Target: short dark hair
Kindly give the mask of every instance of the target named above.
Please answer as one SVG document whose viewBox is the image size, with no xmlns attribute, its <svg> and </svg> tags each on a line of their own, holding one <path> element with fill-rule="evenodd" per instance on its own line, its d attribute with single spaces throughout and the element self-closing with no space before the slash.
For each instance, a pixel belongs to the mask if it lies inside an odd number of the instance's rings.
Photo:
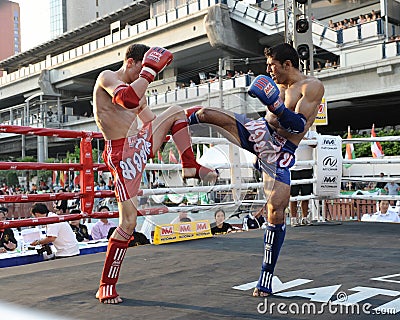
<svg viewBox="0 0 400 320">
<path fill-rule="evenodd" d="M 43 214 L 48 214 L 49 212 L 48 208 L 47 208 L 46 204 L 42 203 L 34 203 L 31 209 L 31 213 L 36 214 L 36 213 Z"/>
<path fill-rule="evenodd" d="M 291 61 L 292 64 L 294 68 L 299 69 L 299 57 L 297 52 L 290 44 L 286 43 L 283 43 L 279 44 L 264 50 L 265 57 L 267 58 L 271 57 L 273 59 L 277 60 L 282 64 L 287 60 Z"/>
<path fill-rule="evenodd" d="M 135 61 L 142 61 L 145 53 L 151 48 L 146 45 L 142 44 L 131 44 L 126 50 L 125 57 L 125 61 L 126 61 L 130 58 L 131 58 Z"/>
<path fill-rule="evenodd" d="M 5 207 L 0 207 L 0 212 L 7 213 L 8 213 L 8 209 Z"/>
<path fill-rule="evenodd" d="M 99 211 L 103 210 L 104 209 L 108 209 L 106 210 L 110 211 L 109 207 L 105 205 L 103 205 L 99 207 Z"/>
<path fill-rule="evenodd" d="M 222 212 L 225 218 L 226 215 L 225 212 L 223 209 L 217 209 L 219 210 L 215 211 L 214 216 L 215 218 L 218 212 Z"/>
</svg>

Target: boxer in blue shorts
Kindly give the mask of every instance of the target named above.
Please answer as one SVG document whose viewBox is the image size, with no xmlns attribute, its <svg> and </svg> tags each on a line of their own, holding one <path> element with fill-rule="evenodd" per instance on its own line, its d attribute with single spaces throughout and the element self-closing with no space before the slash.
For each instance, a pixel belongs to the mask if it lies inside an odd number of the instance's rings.
<svg viewBox="0 0 400 320">
<path fill-rule="evenodd" d="M 298 145 L 315 120 L 324 92 L 324 87 L 320 80 L 303 74 L 299 69 L 299 58 L 295 49 L 288 44 L 284 43 L 265 50 L 267 72 L 271 77 L 261 75 L 256 77 L 249 87 L 248 94 L 253 97 L 258 98 L 265 107 L 267 112 L 265 118 L 254 120 L 248 119 L 245 115 L 232 113 L 220 109 L 196 107 L 185 110 L 190 124 L 207 123 L 214 126 L 230 141 L 256 155 L 258 167 L 263 171 L 264 192 L 267 198 L 266 204 L 256 216 L 266 211 L 268 224 L 264 237 L 264 255 L 259 279 L 256 287 L 253 292 L 253 296 L 260 296 L 264 297 L 272 294 L 272 280 L 274 270 L 285 235 L 285 210 L 289 203 L 290 197 L 290 174 L 289 169 L 295 162 L 294 153 Z"/>
</svg>

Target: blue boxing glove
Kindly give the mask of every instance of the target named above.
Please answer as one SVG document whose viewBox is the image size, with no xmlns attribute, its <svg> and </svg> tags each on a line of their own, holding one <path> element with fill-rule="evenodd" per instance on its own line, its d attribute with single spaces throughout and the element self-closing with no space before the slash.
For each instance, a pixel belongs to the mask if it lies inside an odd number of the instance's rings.
<svg viewBox="0 0 400 320">
<path fill-rule="evenodd" d="M 259 75 L 254 79 L 249 88 L 248 93 L 252 97 L 257 98 L 265 105 L 266 105 L 269 111 L 278 116 L 278 120 L 280 124 L 284 129 L 290 133 L 297 134 L 303 132 L 305 128 L 306 120 L 305 116 L 303 114 L 294 112 L 288 109 L 287 109 L 279 95 L 280 93 L 279 89 L 275 83 L 270 77 L 263 75 Z"/>
<path fill-rule="evenodd" d="M 263 75 L 259 75 L 251 83 L 249 88 L 248 93 L 251 97 L 258 98 L 263 104 L 267 106 L 269 111 L 277 115 L 281 114 L 286 107 L 283 102 L 279 95 L 280 93 L 279 89 L 275 83 L 270 77 Z"/>
</svg>

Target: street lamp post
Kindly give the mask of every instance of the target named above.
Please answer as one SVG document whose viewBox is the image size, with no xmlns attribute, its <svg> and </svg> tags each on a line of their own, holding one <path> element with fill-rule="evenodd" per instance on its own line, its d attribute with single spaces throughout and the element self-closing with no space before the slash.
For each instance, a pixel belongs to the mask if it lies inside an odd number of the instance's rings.
<svg viewBox="0 0 400 320">
<path fill-rule="evenodd" d="M 224 109 L 223 95 L 223 79 L 222 74 L 224 67 L 225 58 L 219 58 L 219 69 L 218 73 L 219 89 L 219 96 L 220 108 L 223 109 Z"/>
</svg>

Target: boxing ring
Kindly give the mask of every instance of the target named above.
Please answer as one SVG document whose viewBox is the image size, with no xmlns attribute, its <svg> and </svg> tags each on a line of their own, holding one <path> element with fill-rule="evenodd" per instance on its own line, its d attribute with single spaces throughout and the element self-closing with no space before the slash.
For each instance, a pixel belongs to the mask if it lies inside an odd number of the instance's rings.
<svg viewBox="0 0 400 320">
<path fill-rule="evenodd" d="M 56 217 L 17 219 L 0 222 L 0 227 L 15 228 L 82 219 L 107 217 L 112 218 L 118 218 L 118 211 L 105 212 L 93 212 L 94 198 L 114 198 L 114 192 L 107 190 L 94 191 L 94 171 L 108 171 L 105 164 L 92 162 L 92 139 L 103 139 L 101 132 L 93 132 L 0 125 L 0 132 L 17 134 L 80 139 L 80 163 L 4 162 L 0 162 L 0 170 L 54 170 L 80 173 L 80 192 L 72 192 L 37 194 L 0 195 L 0 203 L 4 204 L 11 203 L 49 202 L 60 200 L 79 200 L 81 213 L 75 214 L 60 215 Z M 297 165 L 312 165 L 314 169 L 314 178 L 292 181 L 292 185 L 310 183 L 314 184 L 314 191 L 312 195 L 291 197 L 289 201 L 311 200 L 311 216 L 313 221 L 322 222 L 329 219 L 340 220 L 351 218 L 360 218 L 358 214 L 354 214 L 349 208 L 355 204 L 351 201 L 360 201 L 356 204 L 361 206 L 365 202 L 368 214 L 372 208 L 368 200 L 400 200 L 400 196 L 391 196 L 371 194 L 360 194 L 348 195 L 340 194 L 341 182 L 352 181 L 360 181 L 377 182 L 383 179 L 372 177 L 346 177 L 342 175 L 342 166 L 357 164 L 400 164 L 400 159 L 360 159 L 344 160 L 341 155 L 341 145 L 345 143 L 357 143 L 377 141 L 400 141 L 399 137 L 344 139 L 334 136 L 321 136 L 316 140 L 309 140 L 300 142 L 315 147 L 315 159 L 308 161 L 296 161 Z M 224 185 L 204 186 L 179 186 L 151 189 L 140 189 L 138 196 L 147 196 L 204 192 L 232 191 L 233 201 L 206 206 L 169 207 L 165 206 L 141 209 L 137 212 L 139 216 L 149 216 L 189 210 L 195 211 L 207 208 L 225 207 L 255 206 L 257 209 L 265 203 L 265 199 L 244 200 L 243 193 L 250 189 L 262 190 L 263 182 L 243 183 L 241 179 L 241 168 L 253 168 L 253 164 L 241 162 L 237 146 L 230 143 L 224 138 L 192 137 L 193 144 L 229 144 L 229 158 L 220 163 L 212 164 L 214 168 L 230 170 L 230 183 Z M 167 172 L 174 170 L 181 170 L 181 164 L 147 163 L 145 170 Z M 331 179 L 324 184 L 330 189 L 324 189 L 320 182 L 327 177 Z M 341 209 L 345 214 L 333 213 L 335 207 Z M 386 177 L 385 182 L 396 181 L 396 178 Z M 256 211 L 253 207 L 245 211 L 240 209 L 241 213 Z M 172 141 L 171 137 L 167 135 L 165 142 Z M 324 144 L 328 144 L 328 150 L 324 150 Z"/>
</svg>

